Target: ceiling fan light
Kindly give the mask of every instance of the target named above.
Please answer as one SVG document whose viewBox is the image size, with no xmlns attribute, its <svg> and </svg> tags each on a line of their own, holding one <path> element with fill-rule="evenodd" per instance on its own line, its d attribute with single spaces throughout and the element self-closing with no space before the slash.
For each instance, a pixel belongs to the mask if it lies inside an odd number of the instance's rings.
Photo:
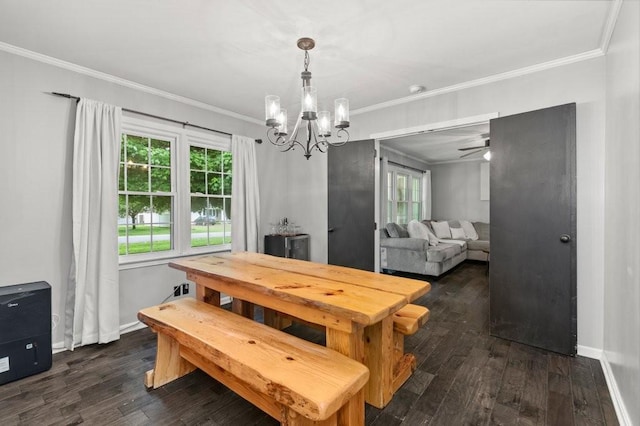
<svg viewBox="0 0 640 426">
<path fill-rule="evenodd" d="M 485 160 L 490 161 L 491 157 L 491 152 L 489 149 L 483 156 Z"/>
</svg>

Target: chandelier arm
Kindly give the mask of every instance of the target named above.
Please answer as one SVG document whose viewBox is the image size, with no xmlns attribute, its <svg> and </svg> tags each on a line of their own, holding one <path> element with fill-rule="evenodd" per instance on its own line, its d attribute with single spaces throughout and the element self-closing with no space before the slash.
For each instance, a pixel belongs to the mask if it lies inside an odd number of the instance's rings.
<svg viewBox="0 0 640 426">
<path fill-rule="evenodd" d="M 272 144 L 276 146 L 280 146 L 285 145 L 286 141 L 284 137 L 279 135 L 278 132 L 277 128 L 269 128 L 267 131 L 267 135 L 268 139 Z"/>
<path fill-rule="evenodd" d="M 332 146 L 337 146 L 335 147 L 341 146 L 345 144 L 349 141 L 350 137 L 349 133 L 346 129 L 342 128 L 336 132 L 336 138 L 339 140 L 335 141 L 327 141 L 328 144 Z M 346 137 L 343 141 L 344 134 L 346 134 Z"/>
<path fill-rule="evenodd" d="M 300 142 L 295 139 L 292 139 L 288 141 L 288 146 L 280 152 L 287 152 L 294 149 L 296 146 L 296 145 L 303 149 L 304 152 L 305 148 Z"/>
</svg>

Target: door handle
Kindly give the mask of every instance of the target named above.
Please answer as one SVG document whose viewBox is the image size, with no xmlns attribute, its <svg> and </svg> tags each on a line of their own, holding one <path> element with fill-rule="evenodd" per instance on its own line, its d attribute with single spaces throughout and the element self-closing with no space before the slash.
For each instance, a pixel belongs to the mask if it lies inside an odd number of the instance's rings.
<svg viewBox="0 0 640 426">
<path fill-rule="evenodd" d="M 563 243 L 568 243 L 572 240 L 571 239 L 570 235 L 566 234 L 562 234 L 560 237 L 560 241 Z"/>
<path fill-rule="evenodd" d="M 328 231 L 330 233 L 335 231 L 335 228 L 329 228 Z"/>
</svg>

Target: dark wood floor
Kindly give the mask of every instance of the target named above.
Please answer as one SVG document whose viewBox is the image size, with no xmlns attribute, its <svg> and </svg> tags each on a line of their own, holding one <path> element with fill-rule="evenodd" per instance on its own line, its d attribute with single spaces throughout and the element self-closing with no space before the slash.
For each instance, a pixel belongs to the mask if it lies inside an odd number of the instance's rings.
<svg viewBox="0 0 640 426">
<path fill-rule="evenodd" d="M 418 369 L 383 411 L 367 405 L 366 425 L 479 425 L 484 424 L 613 425 L 618 424 L 599 361 L 580 357 L 570 358 L 488 336 L 488 284 L 484 265 L 466 262 L 447 275 L 432 281 L 432 291 L 416 302 L 431 308 L 431 320 L 420 330 L 406 340 L 407 347 L 418 357 Z M 120 341 L 105 345 L 96 345 L 54 355 L 53 369 L 45 373 L 0 386 L 0 425 L 71 425 L 84 423 L 94 425 L 112 424 L 123 425 L 268 425 L 279 424 L 201 372 L 197 371 L 157 390 L 146 390 L 143 384 L 143 373 L 152 367 L 155 354 L 155 336 L 146 329 L 123 335 Z M 318 342 L 324 341 L 322 334 L 302 326 L 293 326 L 291 332 Z"/>
</svg>

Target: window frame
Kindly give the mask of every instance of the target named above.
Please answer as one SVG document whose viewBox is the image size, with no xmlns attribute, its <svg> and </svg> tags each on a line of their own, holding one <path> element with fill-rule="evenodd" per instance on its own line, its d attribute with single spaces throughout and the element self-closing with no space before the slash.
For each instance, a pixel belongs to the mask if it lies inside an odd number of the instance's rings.
<svg viewBox="0 0 640 426">
<path fill-rule="evenodd" d="M 397 223 L 397 211 L 398 201 L 396 196 L 397 190 L 397 183 L 398 175 L 402 175 L 407 177 L 407 184 L 405 198 L 403 202 L 407 204 L 407 223 L 412 220 L 421 220 L 423 204 L 425 201 L 423 198 L 423 174 L 406 168 L 389 165 L 387 172 L 387 183 L 388 191 L 387 198 L 387 203 L 391 202 L 391 209 L 387 208 L 387 221 Z M 419 193 L 419 209 L 418 218 L 413 218 L 413 204 L 417 201 L 413 200 L 414 190 L 413 186 L 414 178 L 418 180 L 420 188 Z M 389 185 L 389 178 L 391 181 L 391 185 Z"/>
<path fill-rule="evenodd" d="M 121 133 L 170 141 L 172 158 L 171 165 L 171 181 L 172 189 L 170 193 L 173 197 L 172 226 L 173 246 L 172 250 L 125 255 L 119 255 L 119 266 L 121 270 L 169 263 L 170 259 L 194 255 L 227 251 L 231 250 L 231 243 L 213 246 L 191 247 L 191 213 L 190 190 L 190 153 L 189 149 L 191 145 L 212 149 L 231 152 L 231 137 L 208 132 L 204 132 L 165 124 L 154 121 L 141 119 L 123 115 L 121 126 Z"/>
</svg>

